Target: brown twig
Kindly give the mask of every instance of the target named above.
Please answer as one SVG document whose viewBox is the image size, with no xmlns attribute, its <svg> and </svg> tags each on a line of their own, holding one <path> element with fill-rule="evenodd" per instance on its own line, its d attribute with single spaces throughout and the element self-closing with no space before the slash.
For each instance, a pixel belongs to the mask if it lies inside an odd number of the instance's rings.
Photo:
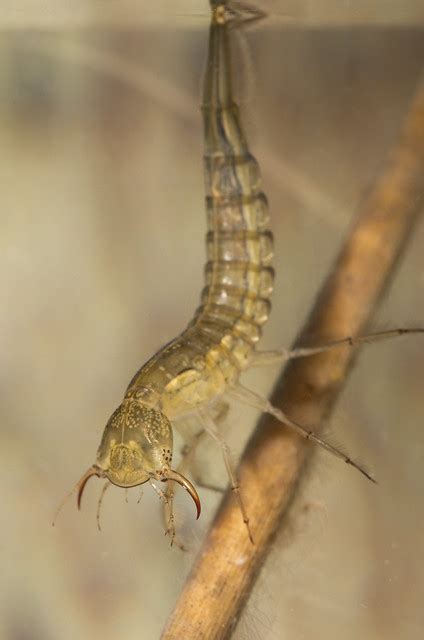
<svg viewBox="0 0 424 640">
<path fill-rule="evenodd" d="M 235 500 L 228 493 L 224 499 L 162 637 L 163 640 L 216 640 L 230 637 L 277 531 L 295 493 L 307 454 L 308 445 L 290 430 L 282 428 L 272 417 L 263 415 L 243 455 L 239 470 L 239 477 L 255 540 L 255 546 L 250 543 Z M 360 332 L 369 318 L 389 280 L 401 252 L 412 230 L 423 203 L 424 177 L 424 87 L 421 83 L 406 120 L 401 140 L 391 154 L 386 167 L 363 206 L 356 223 L 350 231 L 340 254 L 323 287 L 306 325 L 296 341 L 296 345 L 315 343 Z M 353 349 L 339 348 L 308 358 L 292 361 L 277 382 L 271 400 L 297 422 L 307 425 L 320 425 L 327 417 L 345 381 L 354 356 Z"/>
</svg>

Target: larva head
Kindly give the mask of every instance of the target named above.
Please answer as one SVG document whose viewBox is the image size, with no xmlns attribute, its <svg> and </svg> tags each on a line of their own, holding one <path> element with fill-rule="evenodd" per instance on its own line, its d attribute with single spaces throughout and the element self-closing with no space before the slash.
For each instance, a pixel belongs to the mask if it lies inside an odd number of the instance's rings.
<svg viewBox="0 0 424 640">
<path fill-rule="evenodd" d="M 167 417 L 160 411 L 144 404 L 131 394 L 127 394 L 123 402 L 115 411 L 106 425 L 98 451 L 96 462 L 79 481 L 78 500 L 79 507 L 84 488 L 89 478 L 95 476 L 106 478 L 116 486 L 127 488 L 143 484 L 149 480 L 176 481 L 188 491 L 196 505 L 198 518 L 200 514 L 200 499 L 193 485 L 180 474 L 171 468 L 173 442 L 172 427 Z"/>
</svg>

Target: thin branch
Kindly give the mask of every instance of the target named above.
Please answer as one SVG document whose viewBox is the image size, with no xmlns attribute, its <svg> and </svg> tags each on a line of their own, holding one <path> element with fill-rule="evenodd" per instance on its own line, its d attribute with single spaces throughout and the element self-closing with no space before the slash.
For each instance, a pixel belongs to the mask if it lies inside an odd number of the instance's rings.
<svg viewBox="0 0 424 640">
<path fill-rule="evenodd" d="M 271 416 L 263 416 L 245 450 L 239 469 L 240 484 L 250 519 L 255 545 L 250 543 L 235 500 L 227 492 L 161 639 L 163 640 L 222 640 L 231 636 L 273 540 L 291 503 L 306 461 L 308 445 L 289 429 L 283 429 Z M 406 120 L 401 140 L 390 155 L 386 168 L 363 205 L 356 223 L 350 231 L 340 254 L 323 287 L 306 325 L 296 341 L 296 345 L 317 343 L 358 333 L 363 329 L 390 279 L 399 257 L 411 233 L 423 204 L 424 176 L 424 84 L 421 84 Z M 293 420 L 308 425 L 320 425 L 325 421 L 345 381 L 355 355 L 353 349 L 341 348 L 307 358 L 292 361 L 278 380 L 271 399 L 274 404 L 281 407 Z"/>
</svg>

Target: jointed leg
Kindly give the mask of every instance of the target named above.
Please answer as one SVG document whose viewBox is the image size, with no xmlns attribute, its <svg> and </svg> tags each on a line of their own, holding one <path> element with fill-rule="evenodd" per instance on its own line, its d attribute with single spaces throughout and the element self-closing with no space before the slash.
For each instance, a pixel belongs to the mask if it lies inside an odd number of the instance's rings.
<svg viewBox="0 0 424 640">
<path fill-rule="evenodd" d="M 175 520 L 173 508 L 173 504 L 175 492 L 175 482 L 168 480 L 166 489 L 163 493 L 160 489 L 160 495 L 163 494 L 163 514 L 165 526 L 165 535 L 169 534 L 171 539 L 171 547 L 175 541 Z M 205 433 L 203 429 L 194 435 L 192 441 L 184 446 L 181 453 L 182 457 L 180 462 L 176 469 L 179 473 L 183 473 L 190 462 L 201 439 Z M 185 548 L 179 543 L 176 544 L 180 549 L 185 550 Z M 158 490 L 156 486 L 154 490 Z"/>
<path fill-rule="evenodd" d="M 354 461 L 344 452 L 327 441 L 317 436 L 314 432 L 290 419 L 282 410 L 272 405 L 267 399 L 262 397 L 254 392 L 239 384 L 229 389 L 227 393 L 237 400 L 263 412 L 273 415 L 277 420 L 296 431 L 300 435 L 306 439 L 312 441 L 355 468 L 368 479 L 375 483 L 376 481 L 362 466 Z"/>
<path fill-rule="evenodd" d="M 240 489 L 237 480 L 235 471 L 231 462 L 229 449 L 227 444 L 221 437 L 217 428 L 214 422 L 206 411 L 199 411 L 199 415 L 205 430 L 219 445 L 221 449 L 224 461 L 230 481 L 232 491 L 234 492 L 245 524 L 247 528 L 248 534 L 253 545 L 254 541 L 249 524 L 249 519 L 240 493 Z"/>
<path fill-rule="evenodd" d="M 362 336 L 353 337 L 349 336 L 342 339 L 335 340 L 325 344 L 312 347 L 301 347 L 290 350 L 283 349 L 268 351 L 260 351 L 252 353 L 251 366 L 261 366 L 282 363 L 295 358 L 306 357 L 325 352 L 334 348 L 347 345 L 354 347 L 364 343 L 371 343 L 404 335 L 424 333 L 424 328 L 407 329 L 403 328 L 388 330 L 377 332 Z"/>
<path fill-rule="evenodd" d="M 175 523 L 173 507 L 173 502 L 174 494 L 173 490 L 169 492 L 169 487 L 164 491 L 158 487 L 154 481 L 150 480 L 151 485 L 157 494 L 164 504 L 164 512 L 166 529 L 165 530 L 165 535 L 170 535 L 171 545 L 172 547 L 175 539 Z"/>
</svg>

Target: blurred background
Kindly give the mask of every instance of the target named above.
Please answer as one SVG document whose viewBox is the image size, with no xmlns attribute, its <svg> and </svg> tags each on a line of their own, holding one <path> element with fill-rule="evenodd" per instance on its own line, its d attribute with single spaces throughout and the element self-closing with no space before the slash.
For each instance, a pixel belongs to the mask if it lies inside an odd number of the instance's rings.
<svg viewBox="0 0 424 640">
<path fill-rule="evenodd" d="M 198 303 L 205 257 L 200 92 L 209 18 L 207 1 L 181 0 L 174 2 L 75 0 L 22 0 L 0 7 L 0 195 L 2 226 L 0 245 L 1 344 L 0 393 L 1 428 L 0 471 L 1 520 L 0 637 L 6 640 L 97 639 L 154 640 L 158 638 L 220 498 L 216 493 L 200 490 L 205 515 L 195 524 L 191 503 L 182 494 L 177 501 L 177 531 L 188 552 L 171 549 L 164 535 L 158 498 L 147 486 L 138 505 L 139 491 L 110 490 L 104 500 L 101 533 L 96 528 L 96 510 L 101 484 L 92 480 L 79 514 L 72 496 L 52 529 L 51 523 L 58 503 L 93 461 L 102 431 L 136 369 L 161 346 L 184 328 Z M 265 348 L 291 345 L 361 203 L 396 139 L 424 63 L 424 7 L 421 0 L 358 2 L 327 0 L 277 0 L 260 4 L 271 16 L 238 39 L 241 99 L 248 138 L 262 169 L 275 234 L 277 275 L 272 314 L 262 343 Z M 377 488 L 324 453 L 317 452 L 285 530 L 265 566 L 234 638 L 245 639 L 313 638 L 416 639 L 423 637 L 424 415 L 424 341 L 418 336 L 365 347 L 331 420 L 332 434 L 374 470 L 380 484 Z M 419 225 L 374 321 L 374 328 L 424 325 L 424 227 Z M 257 418 L 253 411 L 233 407 L 227 422 L 227 436 L 236 460 Z M 198 452 L 197 467 L 205 479 L 225 487 L 227 478 L 218 451 L 209 443 Z M 246 374 L 246 384 L 267 394 L 278 371 L 272 369 Z"/>
</svg>

